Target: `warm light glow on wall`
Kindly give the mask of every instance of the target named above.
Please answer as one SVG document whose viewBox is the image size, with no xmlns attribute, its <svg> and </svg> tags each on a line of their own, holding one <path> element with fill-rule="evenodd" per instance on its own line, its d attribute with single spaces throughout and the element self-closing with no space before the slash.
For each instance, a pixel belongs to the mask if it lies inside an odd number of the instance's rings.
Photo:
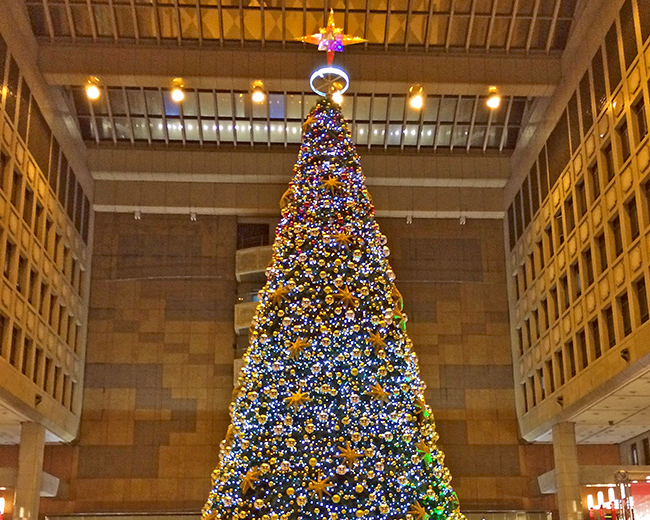
<svg viewBox="0 0 650 520">
<path fill-rule="evenodd" d="M 85 92 L 87 97 L 91 100 L 97 100 L 101 95 L 101 91 L 98 78 L 94 77 L 89 77 L 85 85 Z"/>
<path fill-rule="evenodd" d="M 501 101 L 501 97 L 496 86 L 490 86 L 489 89 L 489 94 L 486 102 L 488 107 L 492 109 L 497 109 L 500 105 Z"/>
<path fill-rule="evenodd" d="M 261 80 L 257 80 L 253 82 L 252 91 L 252 101 L 256 103 L 263 103 L 266 98 L 266 94 L 264 84 Z"/>
<path fill-rule="evenodd" d="M 185 95 L 183 90 L 184 86 L 182 78 L 174 78 L 172 81 L 172 85 L 170 91 L 171 97 L 173 101 L 177 103 L 181 103 L 184 99 Z"/>
<path fill-rule="evenodd" d="M 422 108 L 424 104 L 424 98 L 423 89 L 421 85 L 412 85 L 409 90 L 409 105 L 413 108 L 418 110 Z"/>
</svg>

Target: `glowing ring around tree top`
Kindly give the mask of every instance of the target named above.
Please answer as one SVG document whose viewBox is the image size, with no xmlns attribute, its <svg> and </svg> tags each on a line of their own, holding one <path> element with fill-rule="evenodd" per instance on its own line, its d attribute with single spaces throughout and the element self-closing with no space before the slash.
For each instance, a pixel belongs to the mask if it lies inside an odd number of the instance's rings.
<svg viewBox="0 0 650 520">
<path fill-rule="evenodd" d="M 310 85 L 312 90 L 317 94 L 322 96 L 326 96 L 334 91 L 338 91 L 342 94 L 346 92 L 349 87 L 349 77 L 346 72 L 339 68 L 329 66 L 327 67 L 323 67 L 315 71 L 310 78 Z"/>
</svg>

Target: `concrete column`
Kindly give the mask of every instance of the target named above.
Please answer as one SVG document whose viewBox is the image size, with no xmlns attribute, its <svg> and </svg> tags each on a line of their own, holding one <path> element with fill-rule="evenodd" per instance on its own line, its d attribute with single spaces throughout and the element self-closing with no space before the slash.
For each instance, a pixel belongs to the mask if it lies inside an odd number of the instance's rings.
<svg viewBox="0 0 650 520">
<path fill-rule="evenodd" d="M 582 510 L 579 479 L 579 471 L 577 451 L 575 436 L 575 424 L 570 422 L 563 422 L 554 425 L 552 430 L 556 485 L 557 485 L 557 502 L 560 520 L 582 520 Z"/>
<path fill-rule="evenodd" d="M 14 501 L 14 520 L 38 520 L 43 462 L 45 429 L 42 425 L 32 422 L 21 423 L 21 432 L 18 467 Z"/>
</svg>

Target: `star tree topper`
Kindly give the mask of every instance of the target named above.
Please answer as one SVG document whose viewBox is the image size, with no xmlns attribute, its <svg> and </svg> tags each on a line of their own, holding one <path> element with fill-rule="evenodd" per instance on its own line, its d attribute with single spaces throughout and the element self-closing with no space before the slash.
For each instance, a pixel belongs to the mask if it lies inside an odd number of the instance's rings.
<svg viewBox="0 0 650 520">
<path fill-rule="evenodd" d="M 327 26 L 319 29 L 319 32 L 314 34 L 296 38 L 297 40 L 317 45 L 319 51 L 327 51 L 328 66 L 332 64 L 335 52 L 343 52 L 344 46 L 353 44 L 365 42 L 366 40 L 362 38 L 349 35 L 343 33 L 343 29 L 336 27 L 334 20 L 334 13 L 331 9 L 328 19 Z"/>
</svg>

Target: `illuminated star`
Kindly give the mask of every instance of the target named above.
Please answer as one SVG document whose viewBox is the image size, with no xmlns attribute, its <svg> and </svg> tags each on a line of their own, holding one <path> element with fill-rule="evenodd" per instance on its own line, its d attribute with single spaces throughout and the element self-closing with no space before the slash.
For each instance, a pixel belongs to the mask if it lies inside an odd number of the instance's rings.
<svg viewBox="0 0 650 520">
<path fill-rule="evenodd" d="M 426 520 L 429 516 L 426 512 L 423 506 L 417 501 L 411 507 L 409 511 L 410 514 L 414 516 L 416 520 Z"/>
<path fill-rule="evenodd" d="M 258 479 L 261 473 L 258 467 L 254 467 L 249 470 L 243 478 L 241 484 L 241 489 L 243 493 L 246 493 L 247 491 L 255 488 L 254 484 Z"/>
<path fill-rule="evenodd" d="M 345 459 L 347 463 L 350 469 L 356 463 L 357 459 L 364 456 L 364 454 L 358 452 L 353 448 L 349 446 L 349 440 L 344 447 L 338 447 L 340 453 L 336 457 Z"/>
<path fill-rule="evenodd" d="M 303 339 L 297 339 L 288 347 L 289 353 L 289 359 L 297 359 L 304 348 L 310 345 L 310 342 Z"/>
<path fill-rule="evenodd" d="M 287 402 L 289 407 L 293 407 L 294 409 L 298 409 L 301 405 L 310 400 L 309 396 L 308 398 L 309 393 L 298 390 L 285 399 L 284 397 L 284 401 Z"/>
<path fill-rule="evenodd" d="M 331 177 L 331 176 L 324 180 L 322 184 L 325 188 L 329 190 L 331 194 L 334 194 L 336 190 L 338 190 L 343 184 L 334 177 Z"/>
<path fill-rule="evenodd" d="M 423 440 L 421 440 L 417 446 L 415 446 L 420 453 L 420 458 L 426 458 L 427 455 L 431 456 L 431 446 L 430 446 Z"/>
<path fill-rule="evenodd" d="M 275 306 L 281 303 L 289 292 L 289 289 L 282 285 L 282 284 L 278 286 L 278 287 L 274 292 L 272 296 L 272 302 Z"/>
<path fill-rule="evenodd" d="M 338 293 L 334 295 L 336 299 L 340 300 L 347 307 L 352 308 L 357 305 L 358 299 L 351 292 L 348 288 L 342 288 Z"/>
<path fill-rule="evenodd" d="M 382 388 L 380 384 L 377 383 L 372 387 L 370 392 L 367 393 L 375 399 L 380 401 L 385 404 L 388 400 L 389 394 Z"/>
<path fill-rule="evenodd" d="M 377 352 L 381 351 L 387 346 L 384 340 L 385 338 L 381 336 L 379 332 L 376 333 L 370 332 L 369 336 L 369 340 Z"/>
<path fill-rule="evenodd" d="M 393 309 L 394 315 L 394 319 L 397 325 L 403 328 L 405 328 L 406 322 L 405 316 L 401 309 L 400 310 L 397 306 Z"/>
<path fill-rule="evenodd" d="M 349 245 L 351 237 L 348 233 L 342 232 L 335 235 L 335 239 L 339 245 L 341 245 L 345 246 Z"/>
<path fill-rule="evenodd" d="M 309 482 L 308 486 L 308 490 L 314 491 L 318 496 L 321 501 L 323 493 L 327 494 L 329 496 L 330 494 L 327 490 L 327 488 L 335 485 L 329 481 L 329 477 L 323 478 L 319 471 L 319 476 L 317 480 Z"/>
<path fill-rule="evenodd" d="M 313 44 L 318 45 L 318 50 L 327 52 L 328 65 L 331 65 L 335 52 L 342 52 L 345 45 L 360 43 L 367 41 L 362 38 L 343 34 L 342 29 L 335 26 L 333 9 L 331 9 L 328 19 L 327 26 L 319 29 L 319 33 L 296 38 L 297 40 Z"/>
<path fill-rule="evenodd" d="M 391 291 L 391 295 L 394 301 L 400 309 L 403 309 L 403 298 L 400 292 L 395 285 L 393 285 Z"/>
</svg>

